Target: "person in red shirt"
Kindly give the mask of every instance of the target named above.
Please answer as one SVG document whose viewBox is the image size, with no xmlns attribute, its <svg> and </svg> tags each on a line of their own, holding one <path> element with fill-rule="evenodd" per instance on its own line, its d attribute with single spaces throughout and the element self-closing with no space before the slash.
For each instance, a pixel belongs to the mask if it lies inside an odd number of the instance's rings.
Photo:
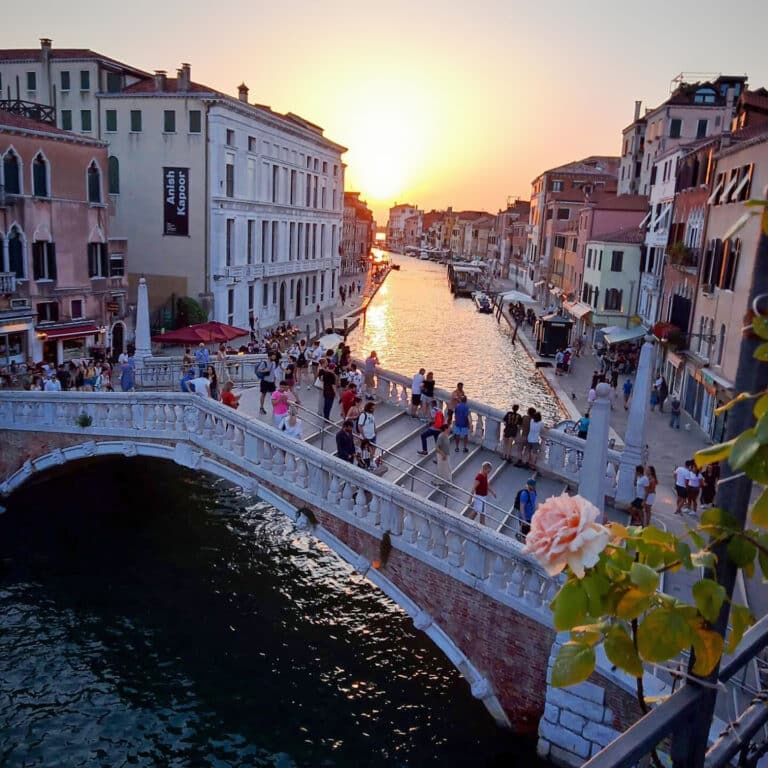
<svg viewBox="0 0 768 768">
<path fill-rule="evenodd" d="M 352 406 L 357 396 L 356 385 L 354 384 L 349 384 L 342 394 L 340 400 L 340 404 L 342 412 L 344 418 L 346 418 L 349 410 Z"/>
<path fill-rule="evenodd" d="M 473 502 L 472 506 L 473 510 L 470 516 L 473 520 L 477 518 L 481 525 L 485 525 L 486 502 L 489 493 L 496 499 L 496 493 L 490 487 L 488 477 L 493 465 L 489 462 L 484 462 L 481 467 L 481 471 L 476 475 L 473 490 Z"/>
<path fill-rule="evenodd" d="M 234 394 L 233 389 L 233 383 L 228 380 L 223 387 L 221 397 L 221 402 L 225 405 L 234 409 L 238 409 L 240 396 Z"/>
</svg>

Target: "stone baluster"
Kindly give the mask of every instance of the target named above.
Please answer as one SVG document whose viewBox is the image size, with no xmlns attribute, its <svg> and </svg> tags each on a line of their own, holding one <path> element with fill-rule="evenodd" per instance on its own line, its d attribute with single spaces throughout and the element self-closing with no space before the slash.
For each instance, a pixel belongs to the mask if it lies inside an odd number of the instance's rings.
<svg viewBox="0 0 768 768">
<path fill-rule="evenodd" d="M 408 392 L 406 385 L 402 385 L 400 395 L 400 405 L 406 410 L 408 410 L 410 403 Z"/>
<path fill-rule="evenodd" d="M 379 375 L 377 382 L 376 393 L 379 399 L 383 402 L 389 402 L 389 381 L 380 376 Z"/>
<path fill-rule="evenodd" d="M 234 427 L 233 448 L 235 455 L 240 457 L 244 456 L 244 447 L 245 439 L 244 430 L 240 427 Z"/>
<path fill-rule="evenodd" d="M 175 414 L 175 421 L 177 433 L 182 433 L 186 430 L 185 424 L 184 407 L 181 405 L 176 405 L 171 407 Z"/>
<path fill-rule="evenodd" d="M 554 473 L 560 474 L 565 465 L 565 451 L 562 443 L 552 439 L 551 431 L 545 439 L 547 449 L 546 466 Z"/>
<path fill-rule="evenodd" d="M 446 558 L 448 551 L 445 529 L 443 525 L 437 522 L 433 521 L 431 525 L 432 547 L 432 552 L 434 556 L 440 559 Z"/>
<path fill-rule="evenodd" d="M 164 406 L 165 412 L 165 418 L 166 428 L 169 433 L 174 434 L 177 432 L 178 427 L 176 410 L 171 404 L 167 404 Z"/>
<path fill-rule="evenodd" d="M 382 501 L 381 516 L 381 524 L 383 529 L 389 531 L 394 536 L 398 536 L 402 534 L 403 528 L 404 512 L 403 508 L 388 500 Z"/>
<path fill-rule="evenodd" d="M 540 605 L 541 601 L 541 592 L 543 585 L 541 576 L 532 568 L 526 568 L 526 577 L 524 583 L 524 588 L 523 599 L 530 604 L 536 606 Z"/>
<path fill-rule="evenodd" d="M 234 425 L 230 422 L 226 422 L 224 428 L 223 444 L 224 450 L 230 452 L 232 451 L 234 436 Z"/>
<path fill-rule="evenodd" d="M 447 557 L 449 564 L 458 568 L 462 566 L 464 557 L 463 547 L 464 541 L 463 537 L 454 531 L 448 530 L 446 535 L 448 547 L 448 555 Z"/>
<path fill-rule="evenodd" d="M 512 596 L 518 598 L 522 597 L 525 586 L 526 572 L 528 567 L 524 562 L 513 560 L 510 564 L 510 571 L 507 586 L 507 592 Z"/>
<path fill-rule="evenodd" d="M 495 452 L 499 451 L 501 439 L 501 420 L 490 415 L 485 418 L 485 427 L 482 442 L 483 447 L 491 451 Z"/>
<path fill-rule="evenodd" d="M 272 447 L 268 441 L 260 439 L 258 442 L 258 457 L 260 465 L 267 471 L 271 471 L 272 467 Z"/>
<path fill-rule="evenodd" d="M 415 522 L 417 533 L 417 545 L 422 551 L 429 552 L 432 546 L 432 539 L 430 522 L 426 517 L 416 516 Z"/>
<path fill-rule="evenodd" d="M 483 442 L 484 430 L 484 420 L 481 414 L 475 414 L 474 429 L 472 435 L 472 442 L 480 444 Z"/>
<path fill-rule="evenodd" d="M 397 391 L 397 386 L 396 382 L 389 382 L 388 393 L 388 402 L 393 405 L 397 405 L 399 402 L 399 397 Z"/>
<path fill-rule="evenodd" d="M 272 455 L 272 472 L 279 477 L 283 476 L 285 471 L 285 454 L 283 450 L 279 448 L 274 448 Z"/>
<path fill-rule="evenodd" d="M 203 438 L 207 440 L 211 440 L 212 438 L 214 426 L 213 420 L 210 413 L 205 413 L 203 417 L 203 421 L 202 434 Z"/>
<path fill-rule="evenodd" d="M 296 459 L 296 483 L 299 488 L 307 488 L 308 484 L 308 476 L 307 463 L 301 458 Z"/>
<path fill-rule="evenodd" d="M 125 403 L 120 408 L 120 420 L 121 424 L 124 428 L 129 429 L 135 426 L 133 419 L 133 409 L 129 404 Z"/>
<path fill-rule="evenodd" d="M 371 500 L 368 505 L 368 513 L 367 518 L 370 523 L 377 527 L 381 524 L 380 503 L 379 497 L 373 494 Z"/>
<path fill-rule="evenodd" d="M 285 457 L 285 476 L 291 483 L 295 483 L 297 471 L 296 460 L 292 452 L 286 450 Z"/>
<path fill-rule="evenodd" d="M 214 437 L 215 443 L 219 446 L 223 446 L 225 438 L 225 424 L 223 419 L 219 417 L 213 417 L 214 425 Z"/>
<path fill-rule="evenodd" d="M 143 409 L 144 411 L 144 421 L 145 427 L 144 427 L 147 431 L 154 432 L 155 430 L 155 415 L 154 406 L 151 404 L 145 404 Z"/>
<path fill-rule="evenodd" d="M 365 490 L 359 487 L 354 495 L 354 507 L 353 511 L 355 516 L 360 519 L 364 519 L 367 515 L 368 511 L 368 505 Z"/>
<path fill-rule="evenodd" d="M 130 407 L 132 418 L 132 425 L 134 429 L 141 430 L 145 429 L 144 410 L 138 402 L 134 402 Z"/>
<path fill-rule="evenodd" d="M 504 558 L 500 555 L 494 555 L 492 558 L 491 565 L 490 582 L 495 588 L 503 591 L 505 589 L 507 581 L 507 566 Z"/>
<path fill-rule="evenodd" d="M 341 487 L 339 479 L 336 475 L 331 475 L 327 497 L 327 501 L 333 506 L 338 506 L 341 498 Z"/>
<path fill-rule="evenodd" d="M 345 482 L 343 488 L 342 488 L 340 505 L 341 509 L 348 511 L 352 511 L 354 500 L 354 489 L 350 482 Z"/>
<path fill-rule="evenodd" d="M 168 428 L 166 421 L 166 411 L 164 406 L 158 403 L 155 407 L 155 419 L 156 429 L 165 432 Z"/>
<path fill-rule="evenodd" d="M 416 540 L 417 532 L 415 528 L 415 522 L 413 514 L 409 511 L 405 511 L 403 522 L 402 537 L 408 543 L 412 543 Z"/>
</svg>

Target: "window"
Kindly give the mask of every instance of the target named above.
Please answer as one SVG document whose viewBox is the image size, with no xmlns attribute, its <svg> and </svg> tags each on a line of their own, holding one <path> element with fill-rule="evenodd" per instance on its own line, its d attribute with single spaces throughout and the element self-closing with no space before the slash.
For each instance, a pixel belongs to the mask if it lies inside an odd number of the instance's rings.
<svg viewBox="0 0 768 768">
<path fill-rule="evenodd" d="M 105 278 L 109 276 L 109 257 L 106 243 L 88 243 L 87 247 L 88 269 L 89 278 Z"/>
<path fill-rule="evenodd" d="M 257 152 L 257 139 L 252 136 L 248 136 L 248 151 L 253 153 Z"/>
<path fill-rule="evenodd" d="M 42 302 L 37 304 L 37 308 L 38 322 L 57 322 L 59 318 L 59 311 L 58 302 L 53 301 L 51 302 Z"/>
<path fill-rule="evenodd" d="M 82 70 L 80 73 L 80 91 L 90 91 L 90 71 L 86 70 Z"/>
<path fill-rule="evenodd" d="M 553 217 L 553 208 L 550 207 L 546 209 L 545 218 L 545 220 L 551 220 Z"/>
<path fill-rule="evenodd" d="M 125 275 L 124 262 L 124 255 L 120 253 L 113 254 L 110 254 L 110 277 L 122 277 Z"/>
<path fill-rule="evenodd" d="M 550 184 L 551 191 L 558 192 L 563 191 L 563 180 L 553 180 Z"/>
<path fill-rule="evenodd" d="M 273 282 L 272 285 L 272 304 L 276 304 L 277 302 L 277 282 Z"/>
<path fill-rule="evenodd" d="M 33 277 L 34 281 L 49 280 L 53 281 L 57 279 L 56 260 L 56 252 L 55 243 L 51 243 L 43 241 L 35 241 L 32 247 Z"/>
<path fill-rule="evenodd" d="M 734 241 L 727 240 L 724 244 L 723 253 L 723 262 L 718 284 L 721 289 L 726 290 L 734 290 L 741 247 L 741 242 L 739 238 Z M 714 275 L 715 279 L 719 276 Z"/>
<path fill-rule="evenodd" d="M 751 183 L 753 172 L 753 165 L 749 164 L 741 167 L 739 170 L 737 183 L 730 197 L 730 202 L 744 201 L 749 198 L 751 190 Z"/>
<path fill-rule="evenodd" d="M 723 323 L 720 328 L 718 347 L 717 358 L 717 364 L 719 367 L 722 363 L 723 358 L 726 335 L 726 327 Z"/>
<path fill-rule="evenodd" d="M 115 72 L 107 72 L 106 77 L 106 90 L 110 93 L 115 93 L 121 91 L 123 86 L 123 79 L 122 74 Z"/>
<path fill-rule="evenodd" d="M 329 173 L 328 172 L 328 162 L 324 161 L 323 160 L 322 167 L 322 172 L 325 174 Z"/>
<path fill-rule="evenodd" d="M 273 220 L 271 227 L 271 236 L 272 240 L 271 245 L 271 261 L 274 262 L 278 260 L 278 222 Z"/>
<path fill-rule="evenodd" d="M 163 129 L 165 133 L 176 133 L 176 114 L 175 110 L 164 110 L 164 129 Z"/>
<path fill-rule="evenodd" d="M 234 235 L 235 219 L 226 219 L 226 238 L 225 261 L 226 266 L 231 267 L 234 248 Z"/>
<path fill-rule="evenodd" d="M 570 220 L 570 208 L 557 208 L 557 220 Z"/>
<path fill-rule="evenodd" d="M 255 306 L 255 286 L 252 284 L 248 284 L 248 309 L 249 315 L 254 313 Z"/>
<path fill-rule="evenodd" d="M 268 304 L 268 284 L 263 282 L 262 301 L 262 306 L 267 308 Z"/>
<path fill-rule="evenodd" d="M 670 127 L 669 134 L 670 138 L 678 138 L 681 136 L 682 120 L 680 119 L 672 119 L 670 122 Z"/>
<path fill-rule="evenodd" d="M 267 221 L 262 221 L 261 244 L 261 262 L 265 264 L 267 251 L 268 233 L 268 229 L 269 225 Z"/>
<path fill-rule="evenodd" d="M 108 190 L 109 194 L 119 194 L 120 190 L 119 167 L 119 163 L 118 158 L 111 156 L 108 159 Z"/>
<path fill-rule="evenodd" d="M 201 110 L 189 110 L 189 133 L 201 133 Z"/>
<path fill-rule="evenodd" d="M 131 132 L 142 132 L 142 110 L 130 110 L 130 128 Z"/>
<path fill-rule="evenodd" d="M 19 158 L 13 150 L 9 150 L 5 155 L 3 162 L 4 179 L 5 185 L 5 190 L 7 194 L 21 194 L 21 183 L 20 163 Z"/>
<path fill-rule="evenodd" d="M 306 207 L 310 207 L 311 201 L 311 178 L 312 178 L 310 174 L 305 174 L 306 184 L 306 201 L 305 203 Z"/>
<path fill-rule="evenodd" d="M 696 138 L 698 139 L 706 137 L 707 133 L 708 119 L 699 119 L 697 125 L 697 129 Z"/>
<path fill-rule="evenodd" d="M 105 117 L 105 128 L 107 132 L 117 132 L 117 110 L 106 110 Z"/>
<path fill-rule="evenodd" d="M 333 166 L 333 175 L 334 177 L 338 176 L 338 166 L 339 165 L 335 164 Z"/>
<path fill-rule="evenodd" d="M 256 200 L 258 188 L 257 185 L 257 163 L 256 159 L 252 157 L 247 157 L 247 195 L 250 200 Z"/>
<path fill-rule="evenodd" d="M 80 114 L 81 118 L 81 132 L 91 132 L 92 128 L 91 110 L 81 110 Z"/>
<path fill-rule="evenodd" d="M 290 204 L 294 205 L 296 201 L 297 181 L 297 174 L 296 170 L 290 170 Z"/>
<path fill-rule="evenodd" d="M 253 264 L 255 229 L 255 220 L 249 219 L 247 222 L 247 257 L 246 264 Z"/>
<path fill-rule="evenodd" d="M 279 172 L 278 166 L 273 164 L 272 167 L 272 202 L 278 202 Z"/>
<path fill-rule="evenodd" d="M 36 72 L 26 72 L 27 90 L 29 91 L 36 91 L 37 87 Z"/>
<path fill-rule="evenodd" d="M 608 311 L 620 311 L 622 302 L 622 291 L 617 289 L 609 289 L 605 291 L 604 305 L 604 309 Z"/>
<path fill-rule="evenodd" d="M 61 129 L 71 131 L 72 129 L 72 110 L 61 110 Z"/>
<path fill-rule="evenodd" d="M 71 85 L 70 78 L 70 71 L 62 71 L 60 79 L 60 88 L 62 92 L 66 92 L 70 90 Z"/>
<path fill-rule="evenodd" d="M 36 197 L 49 197 L 48 182 L 48 166 L 46 161 L 42 154 L 38 153 L 33 162 L 33 195 Z"/>
<path fill-rule="evenodd" d="M 326 188 L 322 186 L 321 195 L 321 208 L 324 209 L 326 208 Z"/>
<path fill-rule="evenodd" d="M 26 277 L 24 253 L 24 244 L 19 230 L 13 226 L 8 238 L 8 261 L 9 271 L 15 275 L 17 279 L 23 279 Z"/>
<path fill-rule="evenodd" d="M 602 262 L 603 252 L 601 249 L 599 252 L 599 257 L 597 269 L 600 271 L 602 270 Z"/>
<path fill-rule="evenodd" d="M 234 326 L 235 298 L 235 291 L 233 287 L 228 290 L 227 315 L 228 313 L 228 323 L 230 326 Z"/>
<path fill-rule="evenodd" d="M 231 129 L 226 129 L 226 144 L 229 146 L 235 146 L 235 131 Z"/>
<path fill-rule="evenodd" d="M 89 165 L 87 173 L 88 202 L 92 204 L 98 204 L 102 202 L 101 179 L 101 175 L 98 167 L 94 161 Z"/>
<path fill-rule="evenodd" d="M 613 272 L 621 272 L 623 267 L 623 251 L 612 251 L 611 270 Z"/>
<path fill-rule="evenodd" d="M 84 301 L 81 299 L 74 299 L 70 301 L 71 313 L 71 317 L 73 320 L 78 319 L 82 319 L 84 316 Z"/>
<path fill-rule="evenodd" d="M 225 195 L 230 198 L 234 197 L 234 155 L 229 153 L 226 155 L 225 176 Z"/>
</svg>

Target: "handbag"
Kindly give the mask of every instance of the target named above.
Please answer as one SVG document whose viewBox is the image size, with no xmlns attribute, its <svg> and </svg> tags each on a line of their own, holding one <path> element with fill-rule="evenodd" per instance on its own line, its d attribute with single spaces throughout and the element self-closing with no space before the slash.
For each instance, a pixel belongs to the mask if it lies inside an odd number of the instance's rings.
<svg viewBox="0 0 768 768">
<path fill-rule="evenodd" d="M 313 384 L 314 388 L 321 390 L 325 389 L 324 388 L 323 380 L 318 376 L 314 381 Z"/>
</svg>

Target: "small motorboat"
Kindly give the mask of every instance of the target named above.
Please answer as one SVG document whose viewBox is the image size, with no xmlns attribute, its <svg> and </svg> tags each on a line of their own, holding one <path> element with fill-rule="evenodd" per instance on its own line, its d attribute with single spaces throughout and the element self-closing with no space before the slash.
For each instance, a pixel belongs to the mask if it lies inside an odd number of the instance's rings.
<svg viewBox="0 0 768 768">
<path fill-rule="evenodd" d="M 472 294 L 472 298 L 479 312 L 489 314 L 493 312 L 493 308 L 490 298 L 483 292 L 477 291 Z"/>
<path fill-rule="evenodd" d="M 397 264 L 393 263 L 392 265 L 391 263 L 391 269 L 399 271 L 401 267 L 399 266 L 401 265 Z"/>
</svg>

